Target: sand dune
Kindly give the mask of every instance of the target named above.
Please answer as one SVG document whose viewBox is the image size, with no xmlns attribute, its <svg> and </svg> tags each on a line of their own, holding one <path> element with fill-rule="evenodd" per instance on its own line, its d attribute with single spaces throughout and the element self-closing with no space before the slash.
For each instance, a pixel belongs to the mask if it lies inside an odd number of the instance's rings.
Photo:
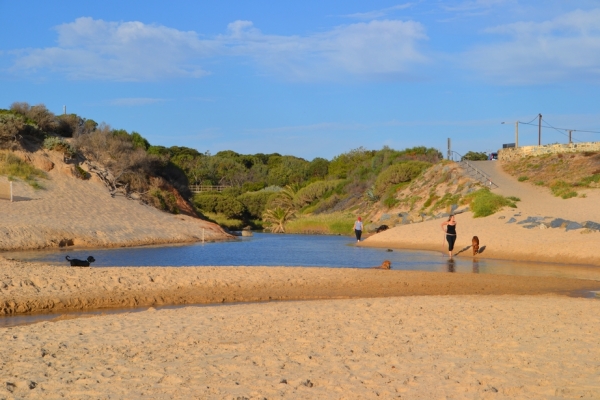
<svg viewBox="0 0 600 400">
<path fill-rule="evenodd" d="M 48 179 L 39 181 L 45 189 L 35 190 L 23 182 L 14 182 L 15 202 L 0 200 L 0 250 L 23 250 L 70 246 L 93 247 L 112 247 L 191 242 L 206 240 L 224 240 L 231 238 L 218 225 L 183 215 L 173 215 L 119 196 L 111 197 L 109 192 L 100 181 L 93 179 L 85 181 L 71 177 L 71 166 L 63 164 L 52 151 L 48 153 L 56 163 L 54 168 L 48 172 Z"/>
</svg>

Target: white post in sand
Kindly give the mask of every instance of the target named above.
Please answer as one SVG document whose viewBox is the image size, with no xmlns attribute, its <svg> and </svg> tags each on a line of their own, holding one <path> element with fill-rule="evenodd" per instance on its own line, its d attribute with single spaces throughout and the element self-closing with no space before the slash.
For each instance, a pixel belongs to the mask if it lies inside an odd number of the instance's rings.
<svg viewBox="0 0 600 400">
<path fill-rule="evenodd" d="M 203 227 L 202 232 L 202 243 L 206 242 L 205 241 L 205 237 L 204 232 L 205 234 L 205 230 Z"/>
<path fill-rule="evenodd" d="M 13 202 L 13 183 L 14 182 L 10 181 L 10 201 Z"/>
</svg>

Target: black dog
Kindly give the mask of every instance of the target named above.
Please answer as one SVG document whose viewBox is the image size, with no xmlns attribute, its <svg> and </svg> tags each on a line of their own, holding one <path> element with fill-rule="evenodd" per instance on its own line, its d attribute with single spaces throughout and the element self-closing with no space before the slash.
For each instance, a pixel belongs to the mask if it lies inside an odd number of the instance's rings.
<svg viewBox="0 0 600 400">
<path fill-rule="evenodd" d="M 71 266 L 84 267 L 89 267 L 91 263 L 95 261 L 95 259 L 91 256 L 88 257 L 87 260 L 73 259 L 72 259 L 67 255 L 65 260 L 69 261 Z"/>
<path fill-rule="evenodd" d="M 390 228 L 386 225 L 382 225 L 380 226 L 376 229 L 376 233 L 379 233 L 384 231 Z"/>
</svg>

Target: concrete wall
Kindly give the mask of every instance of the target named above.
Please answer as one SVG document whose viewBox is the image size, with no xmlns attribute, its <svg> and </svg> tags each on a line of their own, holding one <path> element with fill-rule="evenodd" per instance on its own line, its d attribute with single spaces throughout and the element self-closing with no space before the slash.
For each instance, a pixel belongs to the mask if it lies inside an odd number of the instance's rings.
<svg viewBox="0 0 600 400">
<path fill-rule="evenodd" d="M 507 161 L 518 159 L 529 156 L 538 156 L 546 154 L 571 153 L 576 152 L 600 152 L 600 142 L 587 142 L 583 143 L 561 144 L 554 144 L 539 146 L 526 146 L 515 148 L 504 148 L 499 150 L 498 155 L 498 160 L 509 160 Z"/>
</svg>

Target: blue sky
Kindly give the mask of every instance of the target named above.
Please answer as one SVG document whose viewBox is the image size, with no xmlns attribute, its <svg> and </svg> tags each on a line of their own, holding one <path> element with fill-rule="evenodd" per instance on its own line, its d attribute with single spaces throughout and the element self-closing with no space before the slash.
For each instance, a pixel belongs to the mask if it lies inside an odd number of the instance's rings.
<svg viewBox="0 0 600 400">
<path fill-rule="evenodd" d="M 392 1 L 261 1 L 206 0 L 58 1 L 31 0 L 26 7 L 14 1 L 0 0 L 0 108 L 8 108 L 15 100 L 44 105 L 59 115 L 63 109 L 119 129 L 139 132 L 154 145 L 186 146 L 213 153 L 226 149 L 242 153 L 281 153 L 307 158 L 330 158 L 360 146 L 376 150 L 386 145 L 398 149 L 422 145 L 446 151 L 447 139 L 451 137 L 453 150 L 463 154 L 468 151 L 493 151 L 514 140 L 514 121 L 531 122 L 541 112 L 546 125 L 574 130 L 575 141 L 600 141 L 600 131 L 600 2 L 581 0 L 560 1 L 478 0 L 396 2 Z M 519 145 L 537 145 L 538 126 L 520 124 Z M 566 132 L 546 127 L 542 131 L 542 143 L 567 142 Z"/>
</svg>

